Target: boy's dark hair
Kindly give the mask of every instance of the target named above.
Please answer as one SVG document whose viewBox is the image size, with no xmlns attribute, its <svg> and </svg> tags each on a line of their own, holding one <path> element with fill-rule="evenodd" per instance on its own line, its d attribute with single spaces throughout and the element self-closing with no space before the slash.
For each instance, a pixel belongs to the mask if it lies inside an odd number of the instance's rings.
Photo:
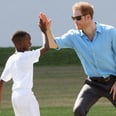
<svg viewBox="0 0 116 116">
<path fill-rule="evenodd" d="M 30 39 L 30 34 L 25 31 L 17 31 L 13 34 L 12 38 L 12 42 L 15 44 L 22 41 L 27 35 Z"/>
</svg>

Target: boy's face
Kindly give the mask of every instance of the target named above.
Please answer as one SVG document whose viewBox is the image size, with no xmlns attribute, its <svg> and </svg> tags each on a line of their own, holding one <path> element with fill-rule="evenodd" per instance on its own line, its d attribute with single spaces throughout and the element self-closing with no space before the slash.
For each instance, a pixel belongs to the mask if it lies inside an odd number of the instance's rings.
<svg viewBox="0 0 116 116">
<path fill-rule="evenodd" d="M 31 44 L 32 46 L 31 42 L 31 38 L 27 35 L 23 42 L 22 43 L 22 49 L 25 51 L 27 51 L 31 49 Z"/>
</svg>

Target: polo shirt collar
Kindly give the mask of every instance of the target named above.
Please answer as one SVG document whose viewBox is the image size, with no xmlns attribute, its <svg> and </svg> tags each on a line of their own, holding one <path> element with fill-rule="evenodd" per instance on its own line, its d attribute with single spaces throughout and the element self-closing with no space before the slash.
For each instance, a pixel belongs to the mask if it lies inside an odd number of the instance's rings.
<svg viewBox="0 0 116 116">
<path fill-rule="evenodd" d="M 102 33 L 102 29 L 99 23 L 95 22 L 96 24 L 96 32 L 101 33 Z M 80 30 L 80 35 L 83 36 L 84 36 L 84 32 L 83 34 L 82 30 Z"/>
</svg>

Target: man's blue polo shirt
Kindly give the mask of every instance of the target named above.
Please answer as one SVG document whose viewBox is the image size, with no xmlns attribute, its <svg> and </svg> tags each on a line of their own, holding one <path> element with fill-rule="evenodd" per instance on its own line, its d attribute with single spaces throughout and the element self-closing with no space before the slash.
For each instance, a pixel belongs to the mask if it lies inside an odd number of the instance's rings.
<svg viewBox="0 0 116 116">
<path fill-rule="evenodd" d="M 116 75 L 116 30 L 114 27 L 107 25 L 96 23 L 96 32 L 92 41 L 88 39 L 88 37 L 81 31 L 83 30 L 73 30 L 73 29 L 68 31 L 68 32 L 63 35 L 59 37 L 55 37 L 55 40 L 58 46 L 58 49 L 65 48 L 70 48 L 74 49 L 76 53 L 80 59 L 81 62 L 83 66 L 85 72 L 87 76 L 92 77 L 98 77 L 102 76 L 106 77 L 112 74 L 112 75 Z"/>
</svg>

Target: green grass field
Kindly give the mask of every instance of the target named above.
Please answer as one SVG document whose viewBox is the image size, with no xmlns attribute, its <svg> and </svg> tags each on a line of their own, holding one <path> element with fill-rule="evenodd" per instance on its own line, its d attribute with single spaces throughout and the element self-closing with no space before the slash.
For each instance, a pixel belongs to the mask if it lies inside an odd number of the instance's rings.
<svg viewBox="0 0 116 116">
<path fill-rule="evenodd" d="M 75 101 L 77 95 L 86 77 L 81 66 L 40 66 L 34 68 L 34 85 L 33 90 L 39 102 L 41 114 L 41 116 L 73 116 L 72 108 Z M 108 99 L 102 98 L 94 105 L 90 111 L 87 116 L 116 116 L 116 110 L 109 101 L 106 100 Z M 11 86 L 12 82 L 9 82 L 5 84 L 4 94 L 1 107 L 0 110 L 0 116 L 14 116 L 11 103 Z M 4 68 L 0 68 L 0 75 L 3 69 Z"/>
</svg>

